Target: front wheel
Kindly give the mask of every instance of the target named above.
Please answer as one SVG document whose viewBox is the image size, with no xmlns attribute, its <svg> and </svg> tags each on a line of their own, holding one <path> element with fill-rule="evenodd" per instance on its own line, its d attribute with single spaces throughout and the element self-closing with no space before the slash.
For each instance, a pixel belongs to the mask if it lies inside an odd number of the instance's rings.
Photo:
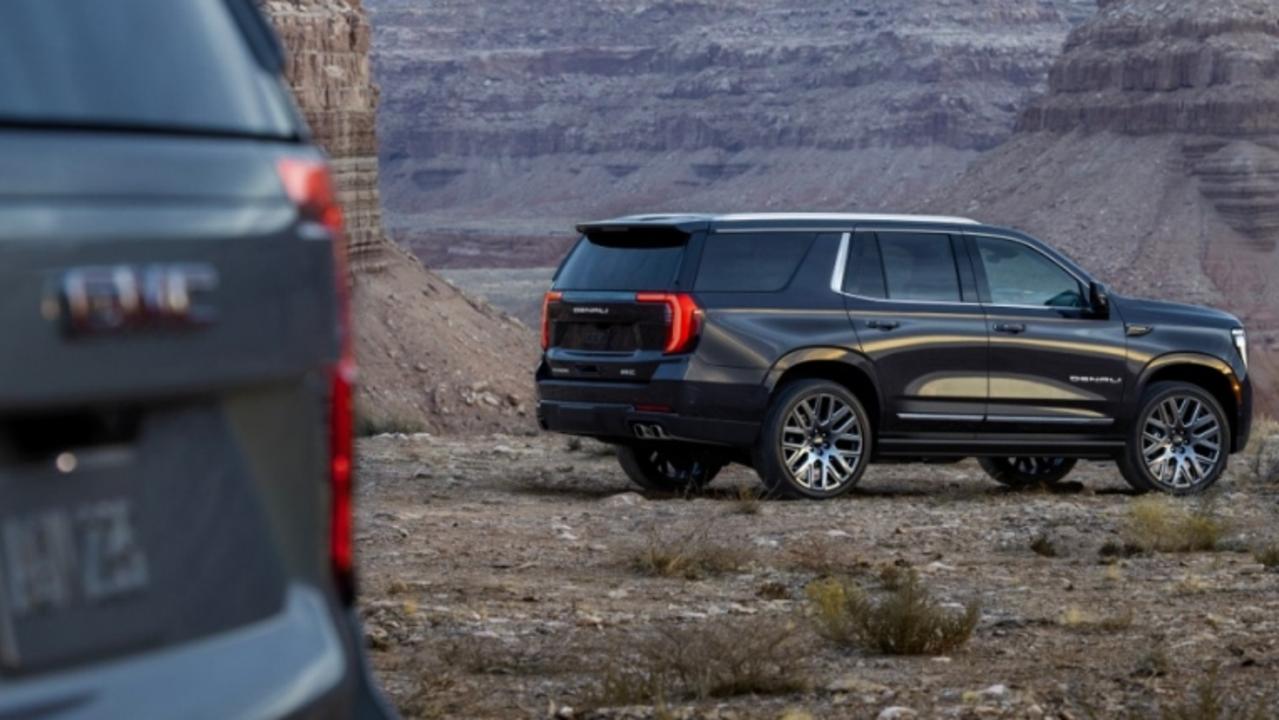
<svg viewBox="0 0 1279 720">
<path fill-rule="evenodd" d="M 1077 463 L 1077 459 L 1067 458 L 1037 457 L 984 457 L 978 459 L 979 464 L 992 479 L 1008 487 L 1023 488 L 1052 485 L 1058 482 L 1071 472 Z"/>
<path fill-rule="evenodd" d="M 1160 491 L 1176 495 L 1189 495 L 1203 492 L 1219 479 L 1226 467 L 1230 442 L 1230 428 L 1221 406 L 1213 396 L 1198 386 L 1182 382 L 1159 382 L 1151 386 L 1143 395 L 1140 411 L 1130 431 L 1127 445 L 1117 465 L 1129 484 L 1139 492 Z"/>
<path fill-rule="evenodd" d="M 802 380 L 785 387 L 771 403 L 753 454 L 753 463 L 768 491 L 792 498 L 827 499 L 847 493 L 859 480 L 871 456 L 873 440 L 868 416 L 858 398 L 841 385 L 824 380 Z"/>
<path fill-rule="evenodd" d="M 632 446 L 617 446 L 616 455 L 623 470 L 632 481 L 646 491 L 662 493 L 683 493 L 700 489 L 713 480 L 726 464 L 724 460 L 707 451 L 672 443 L 654 445 Z"/>
</svg>

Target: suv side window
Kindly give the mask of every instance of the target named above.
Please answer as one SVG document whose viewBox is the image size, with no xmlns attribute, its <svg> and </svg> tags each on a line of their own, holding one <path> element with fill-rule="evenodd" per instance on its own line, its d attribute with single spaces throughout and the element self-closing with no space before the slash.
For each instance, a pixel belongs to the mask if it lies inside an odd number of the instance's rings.
<svg viewBox="0 0 1279 720">
<path fill-rule="evenodd" d="M 707 235 L 694 290 L 708 292 L 776 292 L 786 287 L 815 240 L 816 233 L 755 233 L 745 234 L 713 233 Z"/>
<path fill-rule="evenodd" d="M 848 253 L 843 289 L 845 293 L 867 298 L 880 299 L 886 298 L 886 293 L 883 266 L 878 242 L 874 233 L 858 232 L 852 236 Z"/>
<path fill-rule="evenodd" d="M 976 236 L 974 240 L 989 289 L 991 303 L 996 305 L 1039 306 L 1054 308 L 1082 308 L 1087 305 L 1081 284 L 1077 279 L 1049 258 L 1033 248 L 1022 243 L 996 238 Z"/>
<path fill-rule="evenodd" d="M 895 300 L 961 302 L 960 284 L 952 244 L 947 234 L 899 232 L 879 232 L 878 237 L 883 266 L 887 298 Z"/>
</svg>

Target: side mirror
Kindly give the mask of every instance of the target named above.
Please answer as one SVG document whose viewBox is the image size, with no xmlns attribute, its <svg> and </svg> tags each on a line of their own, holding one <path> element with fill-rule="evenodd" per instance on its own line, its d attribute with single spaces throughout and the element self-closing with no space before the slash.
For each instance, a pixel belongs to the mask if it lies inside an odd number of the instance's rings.
<svg viewBox="0 0 1279 720">
<path fill-rule="evenodd" d="M 1110 304 L 1108 288 L 1104 284 L 1097 282 L 1091 282 L 1089 290 L 1089 300 L 1090 308 L 1094 316 L 1104 319 L 1109 318 L 1110 312 Z"/>
</svg>

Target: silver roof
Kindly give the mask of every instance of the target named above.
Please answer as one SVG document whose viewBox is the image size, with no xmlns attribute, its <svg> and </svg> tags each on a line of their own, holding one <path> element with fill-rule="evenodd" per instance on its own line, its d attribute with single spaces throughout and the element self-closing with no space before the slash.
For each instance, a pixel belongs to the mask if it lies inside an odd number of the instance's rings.
<svg viewBox="0 0 1279 720">
<path fill-rule="evenodd" d="M 721 215 L 713 216 L 715 221 L 813 221 L 868 222 L 917 222 L 979 225 L 978 221 L 964 217 L 897 214 L 850 213 L 758 213 Z"/>
</svg>

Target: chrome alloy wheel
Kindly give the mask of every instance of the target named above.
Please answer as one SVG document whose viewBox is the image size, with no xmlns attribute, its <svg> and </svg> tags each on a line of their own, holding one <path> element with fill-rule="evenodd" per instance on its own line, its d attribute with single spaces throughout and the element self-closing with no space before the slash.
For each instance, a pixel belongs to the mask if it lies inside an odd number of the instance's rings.
<svg viewBox="0 0 1279 720">
<path fill-rule="evenodd" d="M 858 415 L 850 405 L 834 395 L 819 394 L 799 400 L 786 418 L 780 438 L 781 454 L 787 470 L 798 485 L 811 490 L 827 492 L 840 488 L 854 478 L 863 454 L 863 431 Z"/>
<path fill-rule="evenodd" d="M 1222 429 L 1218 417 L 1197 398 L 1187 395 L 1171 395 L 1148 414 L 1142 429 L 1142 456 L 1151 477 L 1159 483 L 1173 489 L 1191 488 L 1207 480 L 1221 457 Z"/>
</svg>

